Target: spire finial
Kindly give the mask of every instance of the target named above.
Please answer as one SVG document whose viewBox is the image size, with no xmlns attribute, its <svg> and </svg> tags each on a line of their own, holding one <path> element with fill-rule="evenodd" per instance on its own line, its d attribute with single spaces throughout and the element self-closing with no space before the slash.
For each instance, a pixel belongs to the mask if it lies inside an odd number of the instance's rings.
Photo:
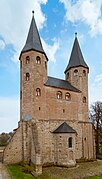
<svg viewBox="0 0 102 179">
<path fill-rule="evenodd" d="M 32 13 L 34 17 L 34 9 L 32 12 Z"/>
<path fill-rule="evenodd" d="M 75 38 L 77 38 L 77 32 L 75 32 Z"/>
</svg>

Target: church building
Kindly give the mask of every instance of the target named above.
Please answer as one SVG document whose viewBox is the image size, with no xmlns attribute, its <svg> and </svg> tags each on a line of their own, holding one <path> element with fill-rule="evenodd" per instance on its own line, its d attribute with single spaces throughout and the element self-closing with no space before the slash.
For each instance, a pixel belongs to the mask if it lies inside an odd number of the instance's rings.
<svg viewBox="0 0 102 179">
<path fill-rule="evenodd" d="M 65 69 L 65 79 L 60 79 L 48 76 L 48 58 L 43 48 L 35 21 L 34 14 L 33 15 L 32 20 L 25 45 L 21 52 L 19 60 L 20 60 L 20 120 L 18 124 L 18 127 L 9 143 L 5 149 L 3 161 L 7 164 L 10 163 L 18 163 L 22 161 L 29 163 L 32 162 L 35 166 L 35 172 L 38 174 L 42 173 L 42 167 L 51 165 L 60 166 L 76 166 L 76 162 L 82 160 L 88 160 L 95 159 L 95 141 L 93 125 L 89 122 L 88 117 L 88 78 L 89 68 L 84 59 L 79 45 L 78 39 L 76 34 L 73 46 L 68 64 Z"/>
</svg>

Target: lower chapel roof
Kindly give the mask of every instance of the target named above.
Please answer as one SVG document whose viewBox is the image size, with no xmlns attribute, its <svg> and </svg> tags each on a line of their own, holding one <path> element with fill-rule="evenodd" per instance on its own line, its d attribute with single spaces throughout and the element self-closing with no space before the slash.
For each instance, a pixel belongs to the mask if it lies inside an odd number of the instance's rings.
<svg viewBox="0 0 102 179">
<path fill-rule="evenodd" d="M 55 133 L 76 133 L 76 131 L 65 122 L 63 123 L 54 131 L 52 132 Z"/>
<path fill-rule="evenodd" d="M 80 92 L 80 90 L 79 90 L 70 84 L 68 81 L 56 78 L 52 77 L 48 77 L 48 79 L 45 84 L 47 86 L 49 86 L 59 88 L 68 90 L 76 92 Z"/>
</svg>

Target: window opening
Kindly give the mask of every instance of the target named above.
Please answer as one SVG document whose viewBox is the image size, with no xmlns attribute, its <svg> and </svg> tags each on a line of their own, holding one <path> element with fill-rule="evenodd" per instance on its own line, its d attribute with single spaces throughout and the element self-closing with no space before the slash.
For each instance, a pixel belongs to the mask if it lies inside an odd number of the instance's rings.
<svg viewBox="0 0 102 179">
<path fill-rule="evenodd" d="M 83 99 L 83 103 L 86 103 L 86 97 L 84 95 Z"/>
<path fill-rule="evenodd" d="M 83 72 L 84 76 L 86 76 L 86 71 L 84 69 Z"/>
<path fill-rule="evenodd" d="M 62 93 L 63 92 L 59 91 L 57 93 L 57 99 L 62 99 Z"/>
<path fill-rule="evenodd" d="M 67 92 L 65 95 L 65 99 L 69 101 L 71 100 L 71 96 L 70 93 Z"/>
<path fill-rule="evenodd" d="M 30 77 L 30 74 L 28 73 L 26 73 L 26 81 L 29 81 Z"/>
<path fill-rule="evenodd" d="M 37 64 L 41 64 L 41 59 L 38 55 L 36 58 L 36 62 Z"/>
<path fill-rule="evenodd" d="M 76 68 L 74 71 L 74 76 L 78 76 L 78 70 Z"/>
<path fill-rule="evenodd" d="M 63 113 L 65 113 L 65 109 L 63 109 Z"/>
<path fill-rule="evenodd" d="M 29 64 L 30 62 L 30 57 L 28 55 L 26 58 L 26 64 Z"/>
<path fill-rule="evenodd" d="M 68 142 L 68 148 L 72 148 L 72 137 L 69 137 Z"/>
<path fill-rule="evenodd" d="M 36 91 L 36 96 L 41 96 L 41 92 L 40 88 L 37 88 Z"/>
</svg>

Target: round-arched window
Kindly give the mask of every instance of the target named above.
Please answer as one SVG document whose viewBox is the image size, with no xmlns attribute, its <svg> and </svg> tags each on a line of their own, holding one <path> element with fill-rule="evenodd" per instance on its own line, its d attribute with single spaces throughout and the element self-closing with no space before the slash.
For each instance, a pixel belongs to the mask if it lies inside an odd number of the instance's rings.
<svg viewBox="0 0 102 179">
<path fill-rule="evenodd" d="M 74 76 L 78 76 L 78 70 L 76 68 L 74 71 Z"/>
<path fill-rule="evenodd" d="M 69 101 L 71 100 L 71 96 L 70 93 L 67 92 L 65 95 L 65 99 Z"/>
<path fill-rule="evenodd" d="M 87 71 L 83 70 L 83 75 L 86 76 L 86 72 Z"/>
<path fill-rule="evenodd" d="M 62 93 L 63 92 L 59 91 L 57 93 L 57 99 L 62 99 Z"/>
<path fill-rule="evenodd" d="M 26 58 L 26 64 L 29 64 L 30 62 L 30 57 L 28 55 Z"/>
<path fill-rule="evenodd" d="M 41 64 L 41 59 L 38 55 L 36 58 L 36 64 Z"/>
<path fill-rule="evenodd" d="M 29 81 L 30 79 L 30 74 L 28 73 L 26 73 L 26 81 Z"/>
<path fill-rule="evenodd" d="M 38 88 L 36 90 L 36 96 L 41 96 L 41 90 L 42 89 Z"/>
</svg>

